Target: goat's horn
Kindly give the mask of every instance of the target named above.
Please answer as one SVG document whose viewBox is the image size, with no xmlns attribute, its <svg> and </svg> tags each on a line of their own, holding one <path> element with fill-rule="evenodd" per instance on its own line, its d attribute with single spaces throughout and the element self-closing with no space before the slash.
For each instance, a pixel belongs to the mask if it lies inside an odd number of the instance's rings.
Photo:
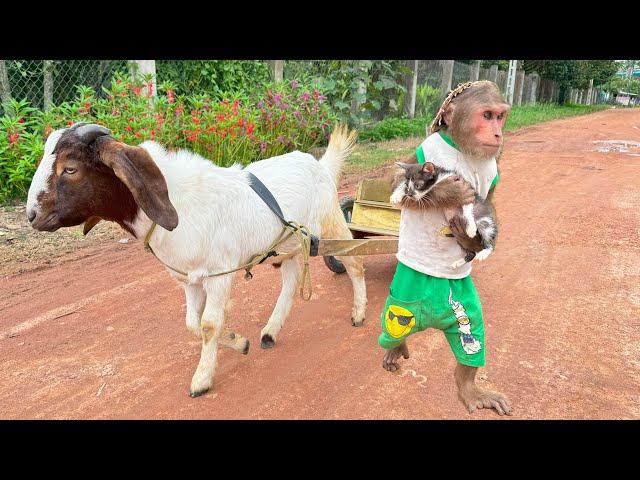
<svg viewBox="0 0 640 480">
<path fill-rule="evenodd" d="M 76 134 L 83 143 L 88 144 L 94 141 L 97 137 L 105 135 L 110 135 L 111 131 L 105 127 L 95 124 L 84 124 L 75 129 L 74 129 Z"/>
</svg>

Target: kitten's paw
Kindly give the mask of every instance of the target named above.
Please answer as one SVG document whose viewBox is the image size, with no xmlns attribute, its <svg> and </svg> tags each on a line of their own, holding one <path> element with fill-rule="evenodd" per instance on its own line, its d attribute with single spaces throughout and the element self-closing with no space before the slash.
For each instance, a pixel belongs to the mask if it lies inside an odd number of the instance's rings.
<svg viewBox="0 0 640 480">
<path fill-rule="evenodd" d="M 390 199 L 390 203 L 393 204 L 397 205 L 401 204 L 404 194 L 397 190 L 391 195 Z"/>
<path fill-rule="evenodd" d="M 492 253 L 492 249 L 486 249 L 477 253 L 475 257 L 478 261 L 483 261 Z"/>
<path fill-rule="evenodd" d="M 466 263 L 467 263 L 464 257 L 461 259 L 451 264 L 450 268 L 453 270 L 454 270 L 460 267 Z"/>
</svg>

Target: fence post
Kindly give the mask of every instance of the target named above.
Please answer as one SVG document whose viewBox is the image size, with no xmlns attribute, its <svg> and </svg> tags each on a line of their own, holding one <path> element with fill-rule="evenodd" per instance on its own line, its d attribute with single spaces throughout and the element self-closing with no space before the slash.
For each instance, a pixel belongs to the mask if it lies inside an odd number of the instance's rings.
<svg viewBox="0 0 640 480">
<path fill-rule="evenodd" d="M 506 92 L 507 102 L 513 106 L 514 95 L 514 91 L 516 76 L 517 60 L 509 60 L 509 67 L 506 85 Z"/>
<path fill-rule="evenodd" d="M 482 61 L 478 60 L 471 66 L 471 76 L 470 81 L 478 81 L 479 79 L 480 68 L 481 62 Z"/>
<path fill-rule="evenodd" d="M 4 113 L 7 114 L 10 107 L 9 107 L 11 99 L 11 92 L 6 67 L 5 60 L 0 60 L 0 101 L 4 106 Z"/>
<path fill-rule="evenodd" d="M 591 79 L 589 83 L 589 86 L 587 90 L 586 103 L 586 105 L 590 105 L 591 103 L 592 94 L 593 86 L 593 79 Z"/>
<path fill-rule="evenodd" d="M 284 78 L 284 60 L 270 60 L 269 63 L 272 75 L 276 83 L 282 82 Z"/>
<path fill-rule="evenodd" d="M 406 75 L 405 79 L 406 93 L 403 107 L 403 111 L 407 116 L 409 118 L 414 118 L 415 114 L 417 81 L 419 61 L 417 60 L 407 60 L 407 67 L 411 68 L 413 72 L 411 75 Z"/>
<path fill-rule="evenodd" d="M 515 86 L 515 93 L 516 105 L 521 105 L 523 96 L 524 84 L 524 70 L 519 70 L 516 75 Z"/>
<path fill-rule="evenodd" d="M 43 98 L 44 96 L 43 106 L 45 111 L 49 111 L 53 103 L 53 70 L 54 66 L 53 61 L 49 60 L 44 60 L 43 67 L 43 72 L 44 76 L 43 83 Z"/>
<path fill-rule="evenodd" d="M 442 70 L 443 74 L 441 84 L 441 97 L 446 96 L 448 92 L 452 89 L 452 82 L 453 74 L 454 60 L 443 60 L 442 63 Z"/>
<path fill-rule="evenodd" d="M 157 92 L 156 79 L 156 71 L 155 60 L 134 60 L 130 65 L 130 69 L 131 75 L 133 80 L 135 80 L 140 76 L 147 74 L 153 74 L 152 87 L 152 96 L 156 96 Z M 145 88 L 147 85 L 145 83 Z"/>
<path fill-rule="evenodd" d="M 495 83 L 497 83 L 498 65 L 491 65 L 490 69 L 489 70 L 489 80 Z"/>
<path fill-rule="evenodd" d="M 531 74 L 531 78 L 530 91 L 528 96 L 528 100 L 530 104 L 535 105 L 536 101 L 536 95 L 537 89 L 539 82 L 539 78 L 540 78 L 538 74 L 534 72 L 535 73 Z"/>
</svg>

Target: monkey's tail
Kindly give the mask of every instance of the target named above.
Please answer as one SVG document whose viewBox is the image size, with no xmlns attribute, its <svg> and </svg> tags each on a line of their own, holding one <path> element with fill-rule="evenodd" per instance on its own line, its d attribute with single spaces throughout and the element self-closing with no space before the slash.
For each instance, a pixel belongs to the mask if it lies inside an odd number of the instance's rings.
<svg viewBox="0 0 640 480">
<path fill-rule="evenodd" d="M 355 147 L 357 138 L 357 131 L 353 130 L 349 131 L 348 126 L 341 124 L 336 126 L 331 134 L 328 146 L 326 151 L 319 162 L 328 169 L 332 177 L 337 185 L 344 161 L 353 151 Z"/>
</svg>

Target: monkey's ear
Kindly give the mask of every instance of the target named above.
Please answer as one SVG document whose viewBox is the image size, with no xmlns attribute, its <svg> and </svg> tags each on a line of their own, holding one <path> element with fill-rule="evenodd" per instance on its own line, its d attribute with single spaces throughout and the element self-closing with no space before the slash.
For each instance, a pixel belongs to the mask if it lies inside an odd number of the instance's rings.
<svg viewBox="0 0 640 480">
<path fill-rule="evenodd" d="M 455 108 L 455 104 L 450 103 L 446 108 L 443 114 L 443 119 L 444 121 L 447 126 L 451 125 L 451 123 L 454 113 Z"/>
<path fill-rule="evenodd" d="M 425 162 L 423 165 L 422 170 L 424 172 L 428 172 L 433 175 L 435 172 L 435 167 L 433 163 L 429 162 Z"/>
</svg>

